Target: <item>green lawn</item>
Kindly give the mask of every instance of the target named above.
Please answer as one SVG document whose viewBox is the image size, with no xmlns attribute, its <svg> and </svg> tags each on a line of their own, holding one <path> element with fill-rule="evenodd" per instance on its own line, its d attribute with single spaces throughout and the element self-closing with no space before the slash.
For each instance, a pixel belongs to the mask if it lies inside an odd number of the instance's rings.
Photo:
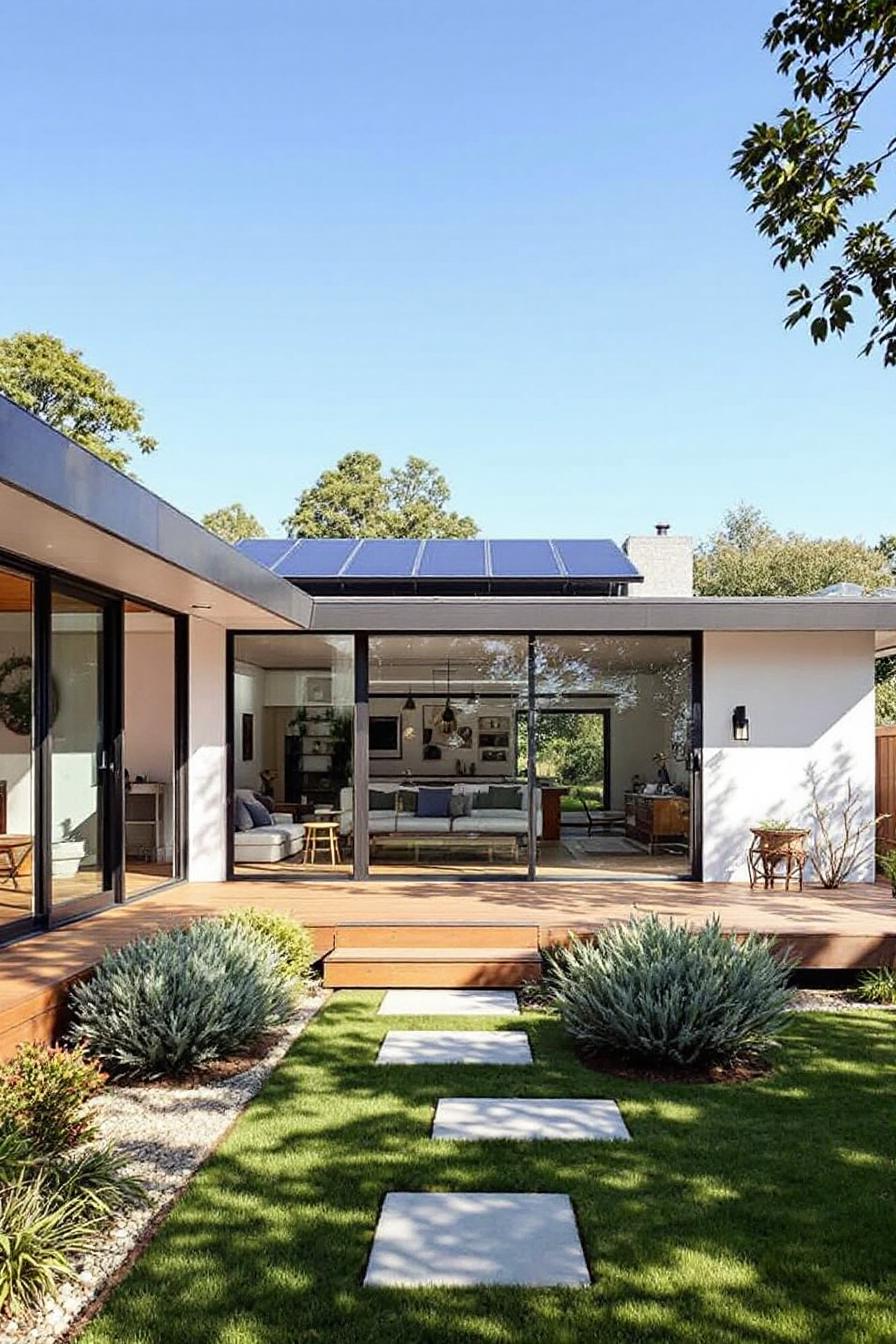
<svg viewBox="0 0 896 1344">
<path fill-rule="evenodd" d="M 375 1049 L 388 1027 L 433 1026 L 432 1020 L 375 1017 L 378 993 L 338 995 L 314 1022 L 164 1224 L 154 1242 L 83 1338 L 91 1344 L 269 1344 L 415 1344 L 426 1341 L 502 1344 L 630 1344 L 634 1341 L 781 1344 L 877 1344 L 896 1336 L 896 1215 L 894 1074 L 896 1019 L 883 1013 L 794 1017 L 774 1076 L 737 1086 L 646 1085 L 595 1074 L 579 1066 L 555 1020 L 533 1014 L 523 1019 L 537 1060 L 535 1068 L 434 1067 L 374 1068 Z M 543 1290 L 499 1289 L 364 1290 L 361 1282 L 381 1199 L 388 1190 L 559 1191 L 572 1195 L 594 1281 L 592 1289 Z M 433 1144 L 427 1137 L 435 1100 L 441 1095 L 605 1096 L 618 1098 L 634 1140 L 628 1144 Z M 468 1018 L 438 1023 L 462 1030 L 499 1024 Z"/>
</svg>

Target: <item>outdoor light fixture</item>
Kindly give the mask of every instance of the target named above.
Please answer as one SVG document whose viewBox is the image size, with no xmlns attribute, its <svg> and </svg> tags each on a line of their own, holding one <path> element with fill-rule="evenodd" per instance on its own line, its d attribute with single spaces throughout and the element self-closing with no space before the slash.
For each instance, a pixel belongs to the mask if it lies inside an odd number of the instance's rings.
<svg viewBox="0 0 896 1344">
<path fill-rule="evenodd" d="M 403 710 L 409 712 L 416 710 L 416 703 L 413 697 L 411 687 L 409 687 L 407 698 L 403 706 Z"/>
<path fill-rule="evenodd" d="M 732 732 L 734 740 L 744 742 L 749 741 L 750 735 L 750 726 L 745 705 L 739 705 L 734 708 L 732 716 Z"/>
</svg>

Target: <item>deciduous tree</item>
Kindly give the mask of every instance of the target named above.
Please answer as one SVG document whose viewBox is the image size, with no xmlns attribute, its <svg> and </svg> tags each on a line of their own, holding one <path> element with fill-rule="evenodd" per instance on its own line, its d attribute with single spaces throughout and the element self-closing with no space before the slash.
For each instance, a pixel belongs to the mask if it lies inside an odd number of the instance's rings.
<svg viewBox="0 0 896 1344">
<path fill-rule="evenodd" d="M 204 515 L 201 521 L 205 528 L 228 542 L 236 542 L 242 540 L 266 536 L 265 530 L 255 516 L 246 510 L 240 502 L 234 503 Z"/>
<path fill-rule="evenodd" d="M 896 135 L 888 133 L 870 142 L 861 123 L 896 67 L 896 4 L 891 0 L 790 0 L 772 20 L 764 39 L 766 48 L 777 56 L 777 70 L 791 82 L 792 100 L 772 122 L 757 121 L 734 156 L 732 170 L 751 193 L 751 209 L 758 214 L 758 231 L 771 241 L 775 264 L 783 270 L 827 264 L 789 292 L 788 329 L 806 321 L 814 343 L 824 342 L 831 333 L 841 337 L 854 319 L 854 300 L 866 298 L 871 314 L 862 354 L 880 349 L 885 366 L 896 364 L 896 238 L 891 227 L 895 214 L 888 205 L 879 219 L 869 218 L 868 202 L 878 191 L 882 171 L 896 151 Z"/>
<path fill-rule="evenodd" d="M 145 454 L 154 451 L 157 441 L 143 431 L 143 412 L 136 402 L 122 395 L 106 373 L 87 364 L 81 351 L 67 347 L 59 338 L 49 333 L 23 331 L 0 340 L 0 392 L 118 469 L 124 470 L 132 460 L 128 448 L 132 447 Z"/>
<path fill-rule="evenodd" d="M 380 458 L 373 453 L 355 452 L 343 456 L 334 467 L 323 472 L 316 483 L 298 495 L 295 511 L 283 521 L 291 537 L 468 537 L 476 535 L 477 527 L 473 519 L 450 510 L 450 489 L 444 476 L 434 465 L 419 457 L 411 456 L 403 466 L 385 473 Z"/>
</svg>

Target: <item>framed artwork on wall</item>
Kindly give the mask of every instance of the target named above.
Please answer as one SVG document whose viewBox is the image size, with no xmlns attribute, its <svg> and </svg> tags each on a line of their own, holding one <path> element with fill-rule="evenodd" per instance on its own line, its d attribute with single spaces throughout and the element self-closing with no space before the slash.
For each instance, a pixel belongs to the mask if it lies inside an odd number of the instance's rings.
<svg viewBox="0 0 896 1344">
<path fill-rule="evenodd" d="M 371 759 L 400 759 L 402 754 L 402 746 L 400 716 L 396 715 L 371 716 L 369 723 L 369 754 Z"/>
<path fill-rule="evenodd" d="M 250 713 L 243 713 L 241 720 L 241 746 L 243 762 L 251 761 L 254 756 L 254 715 Z"/>
</svg>

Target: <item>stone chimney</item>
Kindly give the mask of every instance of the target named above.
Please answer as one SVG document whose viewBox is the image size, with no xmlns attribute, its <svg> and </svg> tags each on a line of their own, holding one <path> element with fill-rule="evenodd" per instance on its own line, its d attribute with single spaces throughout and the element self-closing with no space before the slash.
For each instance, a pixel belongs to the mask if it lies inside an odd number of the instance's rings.
<svg viewBox="0 0 896 1344">
<path fill-rule="evenodd" d="M 643 577 L 644 582 L 630 585 L 629 597 L 689 597 L 693 595 L 693 539 L 685 536 L 671 535 L 669 523 L 656 523 L 654 535 L 629 536 L 624 543 L 622 548 Z"/>
</svg>

